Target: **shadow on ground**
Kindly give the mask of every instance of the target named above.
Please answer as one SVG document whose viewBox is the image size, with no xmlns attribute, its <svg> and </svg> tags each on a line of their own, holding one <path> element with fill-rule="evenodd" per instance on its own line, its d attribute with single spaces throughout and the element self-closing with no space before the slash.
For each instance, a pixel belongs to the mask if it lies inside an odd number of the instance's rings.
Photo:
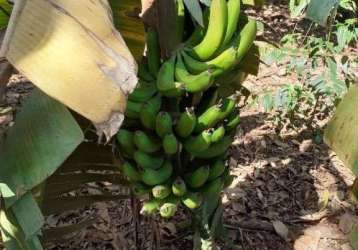
<svg viewBox="0 0 358 250">
<path fill-rule="evenodd" d="M 224 249 L 310 249 L 309 244 L 316 244 L 316 249 L 339 249 L 347 240 L 338 229 L 337 216 L 341 214 L 345 208 L 351 206 L 347 203 L 348 195 L 348 186 L 352 181 L 352 176 L 328 149 L 325 145 L 316 145 L 304 137 L 307 133 L 301 133 L 281 140 L 275 132 L 274 127 L 270 126 L 265 115 L 254 113 L 242 117 L 242 123 L 232 150 L 230 163 L 233 174 L 237 176 L 233 184 L 227 191 L 224 198 L 225 208 L 225 223 L 229 225 L 230 236 L 233 240 L 233 245 L 227 244 Z M 328 235 L 317 235 L 323 233 L 319 226 L 320 233 L 307 229 L 323 223 L 327 223 L 326 227 L 331 227 L 334 222 L 335 229 L 329 230 L 329 238 L 334 238 L 335 242 L 319 242 Z M 338 248 L 331 245 L 338 244 Z"/>
</svg>

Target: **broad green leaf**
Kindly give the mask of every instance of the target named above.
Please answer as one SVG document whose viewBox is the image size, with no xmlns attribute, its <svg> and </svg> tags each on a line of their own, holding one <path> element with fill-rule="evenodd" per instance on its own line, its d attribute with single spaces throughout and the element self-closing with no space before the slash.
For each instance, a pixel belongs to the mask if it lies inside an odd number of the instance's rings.
<svg viewBox="0 0 358 250">
<path fill-rule="evenodd" d="M 290 0 L 289 5 L 289 6 L 291 17 L 296 17 L 301 15 L 304 11 L 308 4 L 309 4 L 310 0 Z"/>
<path fill-rule="evenodd" d="M 17 250 L 21 249 L 32 250 L 41 250 L 43 249 L 37 235 L 34 235 L 31 239 L 26 239 L 25 235 L 12 212 L 13 211 L 8 211 L 0 210 L 0 226 L 2 238 L 6 249 L 9 250 Z"/>
<path fill-rule="evenodd" d="M 197 23 L 202 26 L 204 26 L 203 17 L 203 13 L 199 3 L 199 1 L 195 0 L 184 0 L 184 2 L 189 12 Z"/>
<path fill-rule="evenodd" d="M 355 175 L 358 176 L 358 116 L 356 110 L 358 103 L 358 86 L 352 86 L 337 108 L 336 113 L 332 119 L 329 123 L 325 131 L 324 140 L 337 154 L 347 167 L 351 168 Z"/>
<path fill-rule="evenodd" d="M 141 8 L 141 0 L 109 0 L 112 9 L 114 22 L 115 26 L 120 32 L 128 47 L 138 63 L 142 57 L 144 49 L 145 41 L 145 34 L 144 25 L 142 21 L 139 16 Z"/>
<path fill-rule="evenodd" d="M 83 133 L 70 113 L 65 106 L 46 95 L 37 89 L 35 89 L 25 102 L 23 108 L 16 118 L 15 124 L 9 131 L 0 150 L 0 190 L 5 201 L 6 208 L 10 207 L 17 200 L 27 192 L 44 181 L 58 168 L 83 140 Z"/>
<path fill-rule="evenodd" d="M 307 18 L 321 25 L 322 26 L 326 26 L 327 24 L 328 17 L 331 15 L 332 11 L 338 7 L 340 0 L 323 0 L 325 1 L 319 0 L 311 0 L 307 7 L 306 18 Z"/>
<path fill-rule="evenodd" d="M 30 239 L 40 231 L 43 225 L 44 221 L 41 211 L 31 193 L 28 193 L 22 197 L 10 208 L 15 217 L 19 227 L 23 230 L 24 236 L 26 240 Z"/>
<path fill-rule="evenodd" d="M 211 0 L 200 0 L 201 3 L 207 6 L 210 6 L 211 2 Z"/>
</svg>

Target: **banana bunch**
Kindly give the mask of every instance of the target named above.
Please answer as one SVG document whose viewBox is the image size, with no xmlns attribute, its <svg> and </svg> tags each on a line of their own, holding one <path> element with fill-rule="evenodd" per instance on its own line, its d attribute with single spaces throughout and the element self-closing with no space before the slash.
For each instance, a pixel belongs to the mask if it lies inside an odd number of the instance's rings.
<svg viewBox="0 0 358 250">
<path fill-rule="evenodd" d="M 216 84 L 216 78 L 226 73 L 238 65 L 242 59 L 251 47 L 256 37 L 256 21 L 242 17 L 243 23 L 239 25 L 241 0 L 213 0 L 210 7 L 205 35 L 203 36 L 202 27 L 198 26 L 188 41 L 184 42 L 184 46 L 175 53 L 170 59 L 163 63 L 159 70 L 156 83 L 158 91 L 164 96 L 171 97 L 177 97 L 187 93 L 199 93 L 203 92 Z"/>
<path fill-rule="evenodd" d="M 155 29 L 149 29 L 147 33 L 147 47 L 146 56 L 140 64 L 138 74 L 140 80 L 137 87 L 128 98 L 125 123 L 117 135 L 117 141 L 124 160 L 121 171 L 132 182 L 132 190 L 135 195 L 150 197 L 144 202 L 141 212 L 145 214 L 153 214 L 159 212 L 163 218 L 173 217 L 180 203 L 191 210 L 199 208 L 203 201 L 203 195 L 217 194 L 229 185 L 232 180 L 226 159 L 226 154 L 232 142 L 236 127 L 240 122 L 239 110 L 237 106 L 237 95 L 221 98 L 218 92 L 220 84 L 217 79 L 231 71 L 239 64 L 252 45 L 256 34 L 256 21 L 240 16 L 241 0 L 212 0 L 210 8 L 204 9 L 205 27 L 197 26 L 189 37 L 183 41 L 185 25 L 183 0 L 177 0 L 177 15 L 178 29 L 175 37 L 182 41 L 182 45 L 167 61 L 161 61 L 158 38 Z"/>
</svg>

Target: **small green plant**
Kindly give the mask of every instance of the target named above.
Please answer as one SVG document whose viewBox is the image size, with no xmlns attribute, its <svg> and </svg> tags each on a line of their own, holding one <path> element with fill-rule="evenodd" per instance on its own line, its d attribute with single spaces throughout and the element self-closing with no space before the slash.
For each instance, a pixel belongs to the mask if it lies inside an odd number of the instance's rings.
<svg viewBox="0 0 358 250">
<path fill-rule="evenodd" d="M 275 64 L 280 68 L 281 74 L 286 75 L 288 79 L 292 79 L 281 87 L 275 90 L 267 91 L 255 100 L 262 105 L 266 112 L 273 112 L 275 121 L 279 129 L 286 126 L 296 129 L 307 127 L 315 129 L 319 127 L 315 122 L 315 117 L 320 116 L 322 119 L 330 115 L 351 84 L 358 76 L 356 72 L 356 68 L 358 64 L 357 58 L 347 50 L 349 46 L 355 44 L 358 40 L 358 18 L 348 18 L 340 21 L 338 17 L 342 17 L 344 14 L 338 13 L 326 37 L 297 33 L 288 34 L 281 39 L 281 47 L 269 49 L 262 59 L 267 65 L 271 65 Z M 304 11 L 310 1 L 290 1 L 290 8 L 292 12 Z M 340 5 L 344 10 L 355 11 L 357 10 L 355 2 L 349 1 L 342 1 Z M 293 16 L 297 15 L 293 12 Z"/>
</svg>

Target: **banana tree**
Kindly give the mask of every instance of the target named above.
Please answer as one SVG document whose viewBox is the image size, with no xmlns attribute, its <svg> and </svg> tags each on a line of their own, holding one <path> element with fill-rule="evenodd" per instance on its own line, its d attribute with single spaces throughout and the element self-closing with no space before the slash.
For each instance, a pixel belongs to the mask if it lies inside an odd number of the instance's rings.
<svg viewBox="0 0 358 250">
<path fill-rule="evenodd" d="M 348 92 L 339 105 L 334 116 L 328 125 L 325 132 L 325 141 L 337 154 L 346 166 L 350 168 L 355 175 L 358 176 L 358 117 L 355 111 L 358 104 L 358 86 L 352 85 Z M 356 224 L 350 233 L 350 242 L 355 250 L 358 246 L 358 224 Z M 358 195 L 358 179 L 356 179 L 352 187 L 352 198 L 357 201 Z"/>
<path fill-rule="evenodd" d="M 193 10 L 193 6 L 210 10 L 210 1 L 206 1 L 208 7 L 191 4 L 196 1 L 167 0 L 143 1 L 139 20 L 140 2 L 131 0 L 119 1 L 23 0 L 15 3 L 0 53 L 13 66 L 35 84 L 37 88 L 32 92 L 1 145 L 0 158 L 0 183 L 1 203 L 0 228 L 6 249 L 42 249 L 42 244 L 62 239 L 65 233 L 70 233 L 93 222 L 92 218 L 77 225 L 43 230 L 44 216 L 78 208 L 95 202 L 130 198 L 129 184 L 133 193 L 166 196 L 167 187 L 158 177 L 176 178 L 173 191 L 177 196 L 183 195 L 182 203 L 193 210 L 201 205 L 193 214 L 194 227 L 202 239 L 202 248 L 210 248 L 220 228 L 222 209 L 220 202 L 220 192 L 230 181 L 230 173 L 220 156 L 226 153 L 239 118 L 233 94 L 238 90 L 248 73 L 257 72 L 258 50 L 253 43 L 256 32 L 256 22 L 240 15 L 240 0 L 216 0 L 211 3 L 216 6 L 210 15 L 203 13 L 199 19 Z M 121 193 L 115 195 L 107 194 L 92 196 L 68 196 L 69 192 L 77 190 L 85 184 L 100 181 L 110 182 L 121 186 Z M 220 111 L 213 122 L 187 127 L 195 111 L 202 113 L 210 112 L 210 105 L 214 105 L 212 109 Z M 206 166 L 186 172 L 184 161 L 192 162 L 194 158 L 200 162 L 206 162 L 218 156 L 213 172 Z M 152 133 L 153 127 L 162 141 L 161 152 L 167 156 L 165 161 L 158 157 L 156 163 L 150 154 L 158 149 L 156 140 L 145 136 L 149 129 Z M 176 208 L 172 201 L 154 203 L 152 212 L 158 209 L 163 217 L 171 217 Z M 108 143 L 125 121 L 117 137 L 118 143 L 110 142 L 120 155 L 113 155 L 111 146 L 97 146 L 95 141 Z M 190 101 L 190 107 L 206 101 L 204 95 L 213 101 L 192 110 L 187 106 L 181 116 L 180 101 Z M 166 77 L 168 65 L 176 68 L 175 82 L 160 81 Z M 194 49 L 180 51 L 187 47 L 186 38 L 195 33 L 198 29 Z M 135 146 L 131 138 L 125 130 L 144 130 L 136 134 Z M 131 167 L 133 150 L 136 150 L 135 161 L 141 169 L 140 173 L 133 171 L 139 169 Z M 198 197 L 194 191 L 210 182 Z M 183 179 L 191 191 L 184 196 Z M 146 57 L 142 58 L 145 39 L 147 44 Z M 209 135 L 214 145 L 204 145 Z M 159 117 L 153 120 L 153 108 Z M 191 73 L 186 70 L 188 62 L 191 66 Z M 123 158 L 127 161 L 123 166 L 119 163 Z M 142 206 L 145 213 L 150 204 Z M 143 22 L 148 32 L 145 36 Z M 214 56 L 223 60 L 209 59 Z M 162 186 L 150 188 L 151 184 Z M 139 77 L 140 83 L 134 92 Z M 221 26 L 215 26 L 220 19 Z M 167 171 L 159 171 L 158 166 Z M 213 130 L 214 123 L 219 126 Z"/>
</svg>

